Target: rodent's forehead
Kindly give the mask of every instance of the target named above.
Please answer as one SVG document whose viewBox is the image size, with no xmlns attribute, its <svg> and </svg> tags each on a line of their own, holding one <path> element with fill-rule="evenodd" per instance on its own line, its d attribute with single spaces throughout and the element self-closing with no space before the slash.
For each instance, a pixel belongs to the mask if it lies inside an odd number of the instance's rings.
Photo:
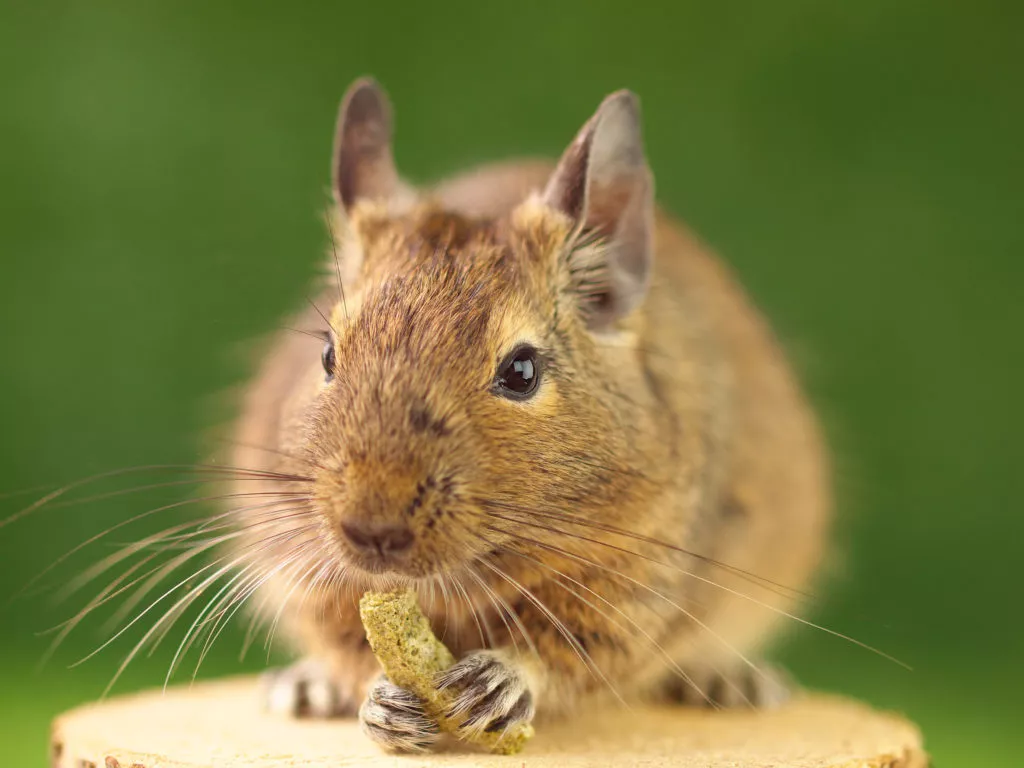
<svg viewBox="0 0 1024 768">
<path fill-rule="evenodd" d="M 437 250 L 427 259 L 414 259 L 401 270 L 376 270 L 369 273 L 361 288 L 357 308 L 339 325 L 341 358 L 376 368 L 420 367 L 427 361 L 463 378 L 490 377 L 494 361 L 529 328 L 540 324 L 540 314 L 529 297 L 527 282 L 516 268 L 516 261 L 494 248 L 484 252 Z"/>
<path fill-rule="evenodd" d="M 372 338 L 384 352 L 392 347 L 431 349 L 443 348 L 456 343 L 470 351 L 479 348 L 488 339 L 494 309 L 502 303 L 502 293 L 491 280 L 482 279 L 479 270 L 462 270 L 451 264 L 438 263 L 405 273 L 386 276 L 365 285 L 361 310 L 352 325 L 353 335 Z"/>
<path fill-rule="evenodd" d="M 351 221 L 349 245 L 359 251 L 359 277 L 350 304 L 335 306 L 332 322 L 338 333 L 338 365 L 362 369 L 363 379 L 375 371 L 387 378 L 433 366 L 445 369 L 438 372 L 438 381 L 456 377 L 465 384 L 487 386 L 496 363 L 514 344 L 525 341 L 543 344 L 555 300 L 554 282 L 550 277 L 554 244 L 560 242 L 561 232 L 549 233 L 532 218 L 473 219 L 425 205 L 400 215 L 373 208 L 357 209 Z"/>
</svg>

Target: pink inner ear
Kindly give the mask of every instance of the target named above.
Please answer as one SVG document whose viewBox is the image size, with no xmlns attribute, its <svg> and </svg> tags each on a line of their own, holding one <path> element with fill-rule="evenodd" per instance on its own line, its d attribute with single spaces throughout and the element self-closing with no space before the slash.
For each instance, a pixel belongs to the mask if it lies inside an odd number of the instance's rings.
<svg viewBox="0 0 1024 768">
<path fill-rule="evenodd" d="M 620 219 L 637 190 L 635 175 L 630 177 L 621 177 L 601 182 L 591 181 L 586 222 L 584 226 L 610 238 L 616 232 Z"/>
<path fill-rule="evenodd" d="M 548 205 L 568 215 L 573 222 L 579 223 L 585 213 L 588 181 L 587 174 L 591 142 L 593 135 L 592 120 L 581 131 L 577 137 L 564 153 L 550 179 L 543 197 Z"/>
<path fill-rule="evenodd" d="M 653 222 L 653 184 L 644 158 L 638 102 L 632 93 L 621 91 L 606 98 L 594 116 L 584 126 L 562 157 L 545 190 L 544 202 L 568 215 L 583 228 L 605 239 L 599 252 L 605 277 L 604 296 L 591 292 L 591 322 L 595 325 L 605 325 L 634 308 L 645 295 L 652 256 Z"/>
<path fill-rule="evenodd" d="M 375 81 L 367 78 L 356 81 L 350 88 L 341 104 L 335 141 L 334 190 L 337 202 L 347 211 L 360 199 L 383 199 L 391 197 L 398 187 L 398 175 L 393 162 L 391 147 L 391 108 L 387 96 Z"/>
</svg>

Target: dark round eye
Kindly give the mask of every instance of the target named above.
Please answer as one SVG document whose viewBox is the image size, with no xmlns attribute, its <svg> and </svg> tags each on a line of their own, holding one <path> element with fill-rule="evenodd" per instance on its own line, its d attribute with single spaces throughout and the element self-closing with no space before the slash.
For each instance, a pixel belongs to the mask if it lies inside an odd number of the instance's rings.
<svg viewBox="0 0 1024 768">
<path fill-rule="evenodd" d="M 328 338 L 322 350 L 321 360 L 325 373 L 327 382 L 333 380 L 336 361 L 334 343 Z"/>
<path fill-rule="evenodd" d="M 540 378 L 540 362 L 537 350 L 529 345 L 518 348 L 505 358 L 499 367 L 499 371 L 495 381 L 495 392 L 509 399 L 524 400 L 530 397 L 536 392 Z"/>
</svg>

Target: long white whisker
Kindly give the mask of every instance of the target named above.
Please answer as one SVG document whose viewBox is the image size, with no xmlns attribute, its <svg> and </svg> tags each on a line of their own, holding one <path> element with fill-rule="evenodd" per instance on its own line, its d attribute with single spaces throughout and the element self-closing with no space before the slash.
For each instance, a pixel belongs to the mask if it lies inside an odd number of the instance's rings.
<svg viewBox="0 0 1024 768">
<path fill-rule="evenodd" d="M 603 522 L 587 519 L 575 514 L 563 511 L 548 511 L 534 508 L 526 511 L 511 504 L 490 500 L 481 505 L 490 508 L 498 507 L 505 510 L 579 526 L 631 539 L 643 543 L 650 544 L 722 569 L 772 593 L 794 599 L 800 598 L 805 599 L 814 598 L 811 594 L 772 580 L 754 573 L 662 540 Z"/>
<path fill-rule="evenodd" d="M 629 706 L 617 689 L 608 679 L 601 669 L 596 664 L 590 655 L 563 623 L 547 606 L 528 589 L 495 565 L 486 561 L 480 560 L 479 562 L 497 575 L 505 580 L 525 598 L 535 605 L 548 619 L 551 624 L 562 636 L 591 673 L 601 680 L 624 706 Z"/>
<path fill-rule="evenodd" d="M 44 569 L 27 583 L 14 597 L 17 597 L 36 583 L 44 576 L 65 560 L 85 547 L 132 523 L 158 513 L 196 503 L 202 503 L 233 498 L 249 498 L 255 496 L 263 496 L 270 495 L 279 496 L 283 494 L 254 493 L 256 494 L 220 494 L 177 502 L 152 509 L 120 522 L 80 543 L 52 562 Z"/>
<path fill-rule="evenodd" d="M 539 657 L 537 649 L 531 637 L 519 617 L 504 598 L 489 586 L 483 578 L 472 568 L 468 566 L 467 571 L 480 587 L 490 598 L 507 629 L 514 645 L 518 652 L 518 644 L 515 639 L 515 634 L 508 623 L 506 615 L 511 618 L 521 636 L 534 656 Z"/>
<path fill-rule="evenodd" d="M 122 468 L 101 473 L 79 480 L 57 489 L 47 494 L 26 507 L 0 521 L 0 529 L 8 525 L 76 489 L 101 480 L 132 473 L 151 471 L 179 470 L 231 477 L 236 476 L 264 476 L 268 479 L 292 479 L 298 476 L 273 472 L 225 466 L 193 464 L 153 464 Z M 313 478 L 303 478 L 309 482 Z"/>
<path fill-rule="evenodd" d="M 745 655 L 719 633 L 715 631 L 690 611 L 658 590 L 636 579 L 596 561 L 566 550 L 526 537 L 518 537 L 523 540 L 563 556 L 568 557 L 606 572 L 654 595 L 681 613 L 735 655 L 756 674 L 767 680 L 764 672 Z M 697 690 L 708 703 L 713 703 L 710 699 L 686 674 L 679 670 L 686 681 Z M 749 703 L 745 693 L 736 686 L 736 691 Z M 528 558 L 549 569 L 551 568 L 536 558 Z M 732 687 L 736 685 L 726 676 L 722 676 Z M 512 550 L 508 551 L 523 557 L 527 557 Z M 497 528 L 496 532 L 509 533 Z M 584 585 L 580 584 L 589 592 L 593 592 Z"/>
<path fill-rule="evenodd" d="M 175 652 L 166 674 L 163 686 L 165 692 L 181 658 L 190 638 L 203 618 L 215 602 L 236 583 L 245 576 L 248 571 L 255 567 L 255 563 L 250 563 L 242 568 L 217 591 L 211 599 L 198 614 L 185 633 Z"/>
<path fill-rule="evenodd" d="M 489 628 L 485 636 L 485 632 L 474 604 L 461 582 L 454 573 L 452 576 L 452 581 L 457 593 L 459 594 L 466 605 L 478 631 L 481 647 L 484 648 L 493 647 L 493 643 L 490 642 L 491 638 Z"/>
<path fill-rule="evenodd" d="M 516 524 L 524 524 L 605 547 L 622 553 L 634 556 L 655 564 L 672 569 L 698 581 L 750 602 L 791 620 L 844 640 L 890 661 L 912 672 L 912 667 L 879 649 L 845 634 L 820 625 L 722 584 L 675 565 L 663 562 L 638 552 L 606 542 L 547 526 L 541 525 L 517 518 L 512 518 L 491 512 L 484 514 Z"/>
<path fill-rule="evenodd" d="M 716 704 L 679 665 L 656 639 L 652 636 L 637 622 L 618 607 L 583 583 L 538 559 L 509 549 L 509 553 L 522 557 L 575 584 L 605 604 L 621 616 L 653 646 L 664 658 L 672 670 L 697 692 L 712 707 L 718 708 Z M 579 594 L 556 578 L 554 582 L 560 586 L 614 625 L 629 632 L 629 629 L 611 617 L 588 599 Z M 727 677 L 722 676 L 740 695 L 748 705 L 752 705 L 745 693 Z M 692 618 L 689 612 L 681 609 L 688 617 Z M 754 666 L 757 673 L 762 672 Z M 716 673 L 719 671 L 713 668 Z"/>
</svg>

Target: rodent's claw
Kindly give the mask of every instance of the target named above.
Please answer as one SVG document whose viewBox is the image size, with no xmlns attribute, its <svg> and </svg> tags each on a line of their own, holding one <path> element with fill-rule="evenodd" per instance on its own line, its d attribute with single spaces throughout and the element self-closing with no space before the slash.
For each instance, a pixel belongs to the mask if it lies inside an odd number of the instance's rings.
<svg viewBox="0 0 1024 768">
<path fill-rule="evenodd" d="M 465 717 L 458 730 L 469 732 L 499 732 L 517 724 L 531 722 L 535 711 L 533 697 L 525 677 L 515 663 L 497 651 L 479 651 L 470 654 L 440 675 L 437 680 L 439 689 L 450 689 L 456 693 L 456 702 L 446 714 L 450 718 Z"/>
<path fill-rule="evenodd" d="M 354 704 L 342 694 L 324 663 L 316 659 L 306 658 L 284 668 L 271 670 L 263 674 L 264 707 L 273 714 L 301 717 L 322 718 L 337 717 L 355 714 Z"/>
<path fill-rule="evenodd" d="M 426 715 L 421 700 L 409 691 L 390 682 L 385 676 L 381 675 L 369 690 L 367 698 L 359 710 L 360 725 L 364 733 L 382 748 L 396 752 L 427 752 L 441 736 L 439 726 Z"/>
<path fill-rule="evenodd" d="M 757 663 L 753 667 L 745 665 L 724 671 L 704 669 L 691 671 L 687 669 L 688 681 L 674 675 L 665 688 L 665 692 L 669 700 L 692 706 L 728 709 L 736 708 L 777 709 L 789 700 L 796 684 L 784 670 L 766 663 Z"/>
</svg>

